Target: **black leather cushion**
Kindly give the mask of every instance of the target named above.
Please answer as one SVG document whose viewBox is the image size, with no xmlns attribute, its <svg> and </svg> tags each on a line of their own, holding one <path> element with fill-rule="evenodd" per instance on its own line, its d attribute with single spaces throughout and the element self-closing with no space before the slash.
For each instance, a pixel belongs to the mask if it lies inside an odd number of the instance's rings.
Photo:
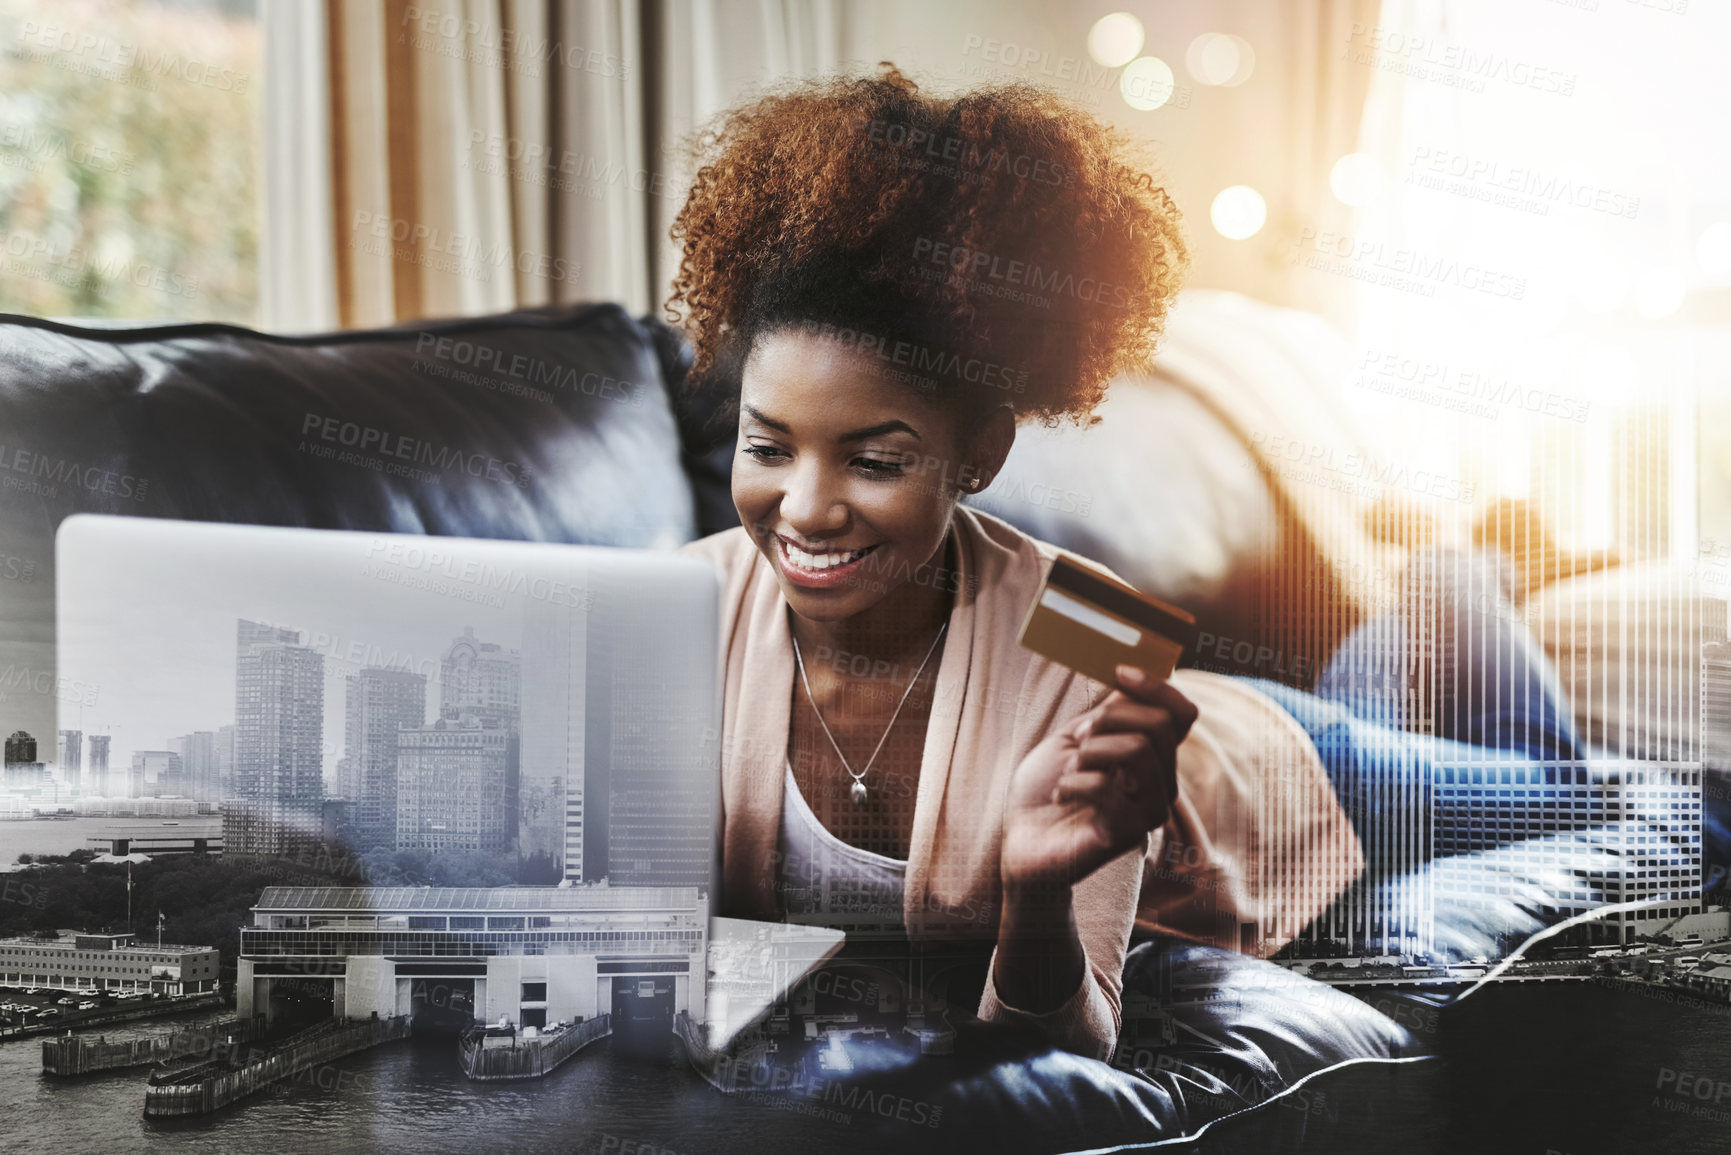
<svg viewBox="0 0 1731 1155">
<path fill-rule="evenodd" d="M 828 1150 L 1067 1152 L 1176 1139 L 1253 1108 L 1271 1119 L 1246 1130 L 1247 1145 L 1220 1149 L 1256 1151 L 1271 1125 L 1286 1130 L 1309 1114 L 1340 1116 L 1339 1104 L 1292 1088 L 1344 1063 L 1402 1069 L 1359 1072 L 1353 1085 L 1378 1088 L 1413 1083 L 1405 1067 L 1428 1062 L 1429 1047 L 1397 1022 L 1348 994 L 1249 956 L 1160 935 L 1132 949 L 1125 966 L 1124 1032 L 1110 1064 L 1051 1049 L 1023 1029 L 959 1022 L 956 1055 L 923 1059 L 885 1075 L 830 1079 L 820 1087 L 786 1092 L 789 1106 L 847 1112 L 849 1128 L 824 1142 Z M 773 1110 L 763 1112 L 766 1150 L 791 1149 L 776 1142 L 789 1132 Z M 760 1106 L 778 1106 L 761 1095 L 747 1098 Z"/>
<path fill-rule="evenodd" d="M 479 319 L 419 323 L 394 329 L 286 338 L 215 324 L 101 330 L 0 315 L 0 733 L 26 729 L 52 759 L 55 698 L 75 702 L 88 689 L 57 684 L 53 669 L 52 538 L 62 518 L 79 511 L 212 521 L 642 547 L 679 545 L 697 533 L 680 435 L 664 383 L 666 372 L 682 372 L 680 343 L 658 321 L 636 321 L 614 304 L 531 310 Z"/>
</svg>

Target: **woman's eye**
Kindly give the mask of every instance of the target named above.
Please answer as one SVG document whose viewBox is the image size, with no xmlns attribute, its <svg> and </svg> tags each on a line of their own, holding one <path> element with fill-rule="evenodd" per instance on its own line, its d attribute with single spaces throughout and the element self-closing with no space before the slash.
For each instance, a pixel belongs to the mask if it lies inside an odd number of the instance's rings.
<svg viewBox="0 0 1731 1155">
<path fill-rule="evenodd" d="M 742 452 L 762 460 L 771 460 L 783 452 L 774 446 L 760 445 L 749 445 L 743 448 Z"/>
<path fill-rule="evenodd" d="M 897 476 L 904 472 L 904 463 L 899 460 L 888 460 L 869 458 L 858 458 L 855 463 L 870 474 L 882 476 Z"/>
</svg>

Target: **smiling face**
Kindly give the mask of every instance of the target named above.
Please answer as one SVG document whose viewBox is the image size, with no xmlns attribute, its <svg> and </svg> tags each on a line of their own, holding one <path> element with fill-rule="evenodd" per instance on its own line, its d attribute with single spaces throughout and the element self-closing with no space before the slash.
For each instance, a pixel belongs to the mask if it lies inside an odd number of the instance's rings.
<svg viewBox="0 0 1731 1155">
<path fill-rule="evenodd" d="M 771 565 L 787 603 L 801 616 L 814 621 L 841 621 L 871 608 L 906 584 L 922 565 L 944 563 L 940 555 L 957 499 L 972 476 L 988 478 L 1002 462 L 1003 453 L 992 450 L 967 458 L 957 415 L 883 374 L 872 355 L 811 333 L 782 329 L 758 338 L 743 370 L 737 455 L 732 473 L 732 495 L 743 524 Z M 1006 409 L 986 424 L 1000 433 L 1014 423 Z"/>
</svg>

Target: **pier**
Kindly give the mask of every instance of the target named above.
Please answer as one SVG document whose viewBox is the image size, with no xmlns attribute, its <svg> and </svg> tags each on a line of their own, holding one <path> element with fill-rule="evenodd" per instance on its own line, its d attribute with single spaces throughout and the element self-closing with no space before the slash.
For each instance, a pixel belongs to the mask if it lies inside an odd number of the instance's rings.
<svg viewBox="0 0 1731 1155">
<path fill-rule="evenodd" d="M 273 1048 L 253 1048 L 240 1055 L 233 1055 L 181 1069 L 172 1068 L 152 1073 L 145 1097 L 144 1114 L 148 1117 L 172 1117 L 208 1114 L 307 1069 L 383 1043 L 408 1038 L 412 1027 L 408 1015 L 354 1022 L 332 1020 L 312 1028 Z"/>
<path fill-rule="evenodd" d="M 120 1006 L 95 1010 L 61 1018 L 54 1022 L 0 1029 L 0 1042 L 63 1034 L 67 1029 L 82 1029 L 153 1018 L 166 1017 L 228 1004 L 225 996 L 215 991 L 193 995 L 157 1000 L 136 1006 Z"/>
<path fill-rule="evenodd" d="M 459 1040 L 459 1061 L 466 1078 L 477 1081 L 498 1081 L 540 1078 L 554 1070 L 590 1043 L 611 1034 L 611 1014 L 603 1014 L 576 1025 L 551 1033 L 539 1033 L 535 1038 L 524 1038 L 517 1028 L 500 1034 L 496 1028 L 477 1028 L 465 1033 Z"/>
<path fill-rule="evenodd" d="M 254 1037 L 254 1021 L 235 1019 L 204 1026 L 185 1028 L 158 1037 L 111 1043 L 106 1038 L 68 1035 L 42 1041 L 42 1068 L 45 1075 L 60 1077 L 75 1077 L 136 1066 L 168 1063 L 191 1057 L 212 1058 L 221 1046 L 248 1041 Z"/>
</svg>

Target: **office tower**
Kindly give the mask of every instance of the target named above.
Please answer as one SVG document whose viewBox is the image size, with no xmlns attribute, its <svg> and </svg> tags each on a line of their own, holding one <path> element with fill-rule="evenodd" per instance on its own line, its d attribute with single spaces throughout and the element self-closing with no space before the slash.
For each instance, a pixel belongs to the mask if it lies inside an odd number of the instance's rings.
<svg viewBox="0 0 1731 1155">
<path fill-rule="evenodd" d="M 344 799 L 354 803 L 353 820 L 357 846 L 396 844 L 398 768 L 398 729 L 417 729 L 426 723 L 426 676 L 405 670 L 369 666 L 346 679 L 345 759 L 339 766 L 339 792 Z"/>
<path fill-rule="evenodd" d="M 180 755 L 172 751 L 160 750 L 146 750 L 133 752 L 128 782 L 128 798 L 141 798 L 185 795 L 183 765 Z"/>
<path fill-rule="evenodd" d="M 669 668 L 664 655 L 679 646 L 677 614 L 661 618 L 653 632 L 634 622 L 628 633 L 618 617 L 591 609 L 588 613 L 585 692 L 582 878 L 586 882 L 606 879 L 611 886 L 708 886 L 715 789 L 713 736 L 704 734 L 705 719 L 668 716 L 662 705 L 668 700 L 688 701 L 705 692 L 712 670 Z"/>
<path fill-rule="evenodd" d="M 111 735 L 91 734 L 89 738 L 89 757 L 85 780 L 85 791 L 87 795 L 106 796 L 110 794 L 110 785 L 108 779 L 108 765 Z"/>
<path fill-rule="evenodd" d="M 508 773 L 514 737 L 495 720 L 466 713 L 456 717 L 447 716 L 423 727 L 397 729 L 396 848 L 401 849 L 502 852 L 509 849 L 515 834 L 515 792 L 509 789 Z"/>
<path fill-rule="evenodd" d="M 518 651 L 504 649 L 497 644 L 478 640 L 472 628 L 466 627 L 462 636 L 454 640 L 441 659 L 440 718 L 468 713 L 483 721 L 492 720 L 511 733 L 518 733 L 520 693 L 520 660 Z"/>
<path fill-rule="evenodd" d="M 219 799 L 217 759 L 217 734 L 212 731 L 197 731 L 176 739 L 173 745 L 181 758 L 184 787 L 180 792 L 200 802 L 213 802 Z"/>
<path fill-rule="evenodd" d="M 82 789 L 82 746 L 83 732 L 78 730 L 60 730 L 59 735 L 59 745 L 57 762 L 64 786 L 76 796 Z"/>
<path fill-rule="evenodd" d="M 587 616 L 582 608 L 543 599 L 524 600 L 519 811 L 519 851 L 524 856 L 547 854 L 571 882 L 583 882 L 585 678 Z"/>
<path fill-rule="evenodd" d="M 224 809 L 225 851 L 233 855 L 291 854 L 316 844 L 322 831 L 324 794 L 322 764 L 324 660 L 321 652 L 299 645 L 299 632 L 241 620 L 237 629 L 235 756 L 232 803 Z"/>
<path fill-rule="evenodd" d="M 26 732 L 21 730 L 14 733 L 6 739 L 4 747 L 4 762 L 8 765 L 37 762 L 37 743 L 35 738 Z"/>
</svg>

